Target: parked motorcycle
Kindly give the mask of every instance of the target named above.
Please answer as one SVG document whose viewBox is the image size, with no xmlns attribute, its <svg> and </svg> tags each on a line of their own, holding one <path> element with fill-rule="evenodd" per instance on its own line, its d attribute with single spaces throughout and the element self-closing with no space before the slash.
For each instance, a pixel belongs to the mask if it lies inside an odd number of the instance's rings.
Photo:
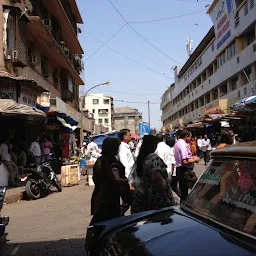
<svg viewBox="0 0 256 256">
<path fill-rule="evenodd" d="M 9 221 L 9 217 L 7 216 L 1 217 L 1 210 L 3 207 L 4 201 L 6 190 L 6 188 L 2 187 L 0 187 L 0 243 L 6 242 L 5 241 L 5 227 L 8 225 Z"/>
<path fill-rule="evenodd" d="M 31 164 L 29 168 L 25 169 L 26 175 L 21 178 L 21 182 L 26 182 L 25 189 L 27 195 L 30 199 L 35 200 L 41 198 L 43 194 L 49 192 L 51 186 L 55 186 L 60 193 L 62 191 L 62 187 L 58 180 L 57 176 L 51 166 L 51 159 L 49 162 L 45 162 L 40 165 Z"/>
</svg>

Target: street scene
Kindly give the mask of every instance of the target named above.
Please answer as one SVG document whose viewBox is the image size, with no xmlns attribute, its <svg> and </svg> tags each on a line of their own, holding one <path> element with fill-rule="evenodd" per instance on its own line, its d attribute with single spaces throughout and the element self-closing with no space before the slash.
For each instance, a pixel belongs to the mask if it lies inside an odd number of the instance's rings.
<svg viewBox="0 0 256 256">
<path fill-rule="evenodd" d="M 0 40 L 0 255 L 34 256 L 71 256 L 75 255 L 96 256 L 110 255 L 114 256 L 225 255 L 256 255 L 256 4 L 256 0 L 161 0 L 157 1 L 79 0 L 0 0 L 0 22 L 2 29 Z"/>
</svg>

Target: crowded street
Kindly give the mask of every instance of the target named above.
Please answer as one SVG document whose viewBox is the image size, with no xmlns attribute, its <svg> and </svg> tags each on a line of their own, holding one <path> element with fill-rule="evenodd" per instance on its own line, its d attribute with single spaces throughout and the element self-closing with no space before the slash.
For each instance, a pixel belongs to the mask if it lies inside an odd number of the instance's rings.
<svg viewBox="0 0 256 256">
<path fill-rule="evenodd" d="M 169 256 L 173 255 L 188 256 L 256 255 L 256 11 L 256 0 L 129 0 L 0 0 L 0 132 L 0 256 Z"/>
</svg>

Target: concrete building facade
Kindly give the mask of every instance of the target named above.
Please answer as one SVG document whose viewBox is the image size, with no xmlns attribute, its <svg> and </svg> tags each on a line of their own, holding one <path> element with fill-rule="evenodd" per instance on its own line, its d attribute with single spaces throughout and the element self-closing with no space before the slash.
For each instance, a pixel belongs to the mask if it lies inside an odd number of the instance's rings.
<svg viewBox="0 0 256 256">
<path fill-rule="evenodd" d="M 132 134 L 138 134 L 139 132 L 139 122 L 140 122 L 142 118 L 142 114 L 137 109 L 129 107 L 120 107 L 118 108 L 114 108 L 114 111 L 112 116 L 113 124 L 115 130 L 128 129 L 130 130 Z"/>
<path fill-rule="evenodd" d="M 104 132 L 112 131 L 113 126 L 112 122 L 112 118 L 113 108 L 114 107 L 113 102 L 113 98 L 108 96 L 104 96 L 103 94 L 90 94 L 86 96 L 85 95 L 83 102 L 82 110 L 84 111 L 88 111 L 94 117 L 95 121 L 95 123 L 98 127 L 101 126 L 105 127 Z M 97 128 L 94 133 L 99 133 Z"/>
<path fill-rule="evenodd" d="M 0 99 L 12 99 L 20 103 L 35 107 L 38 96 L 43 92 L 47 92 L 50 94 L 51 110 L 64 112 L 79 122 L 79 127 L 87 131 L 91 128 L 91 120 L 79 113 L 79 86 L 84 84 L 80 76 L 83 69 L 83 65 L 82 58 L 83 50 L 78 39 L 78 35 L 81 31 L 77 24 L 84 23 L 75 0 L 0 0 L 0 24 L 2 28 L 0 35 Z"/>
<path fill-rule="evenodd" d="M 198 122 L 208 113 L 216 113 L 221 112 L 228 113 L 232 104 L 240 99 L 251 96 L 256 94 L 256 43 L 255 39 L 256 29 L 256 0 L 244 1 L 222 1 L 214 0 L 208 12 L 213 21 L 214 25 L 207 34 L 182 68 L 176 67 L 174 71 L 175 73 L 175 81 L 163 95 L 161 104 L 163 128 L 170 130 L 184 126 L 185 124 Z"/>
</svg>

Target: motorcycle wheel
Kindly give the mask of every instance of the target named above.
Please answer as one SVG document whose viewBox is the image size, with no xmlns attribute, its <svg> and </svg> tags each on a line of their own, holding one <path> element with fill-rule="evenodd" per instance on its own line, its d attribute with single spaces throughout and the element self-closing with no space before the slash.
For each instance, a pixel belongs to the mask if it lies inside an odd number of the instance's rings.
<svg viewBox="0 0 256 256">
<path fill-rule="evenodd" d="M 62 192 L 62 187 L 57 178 L 57 176 L 54 180 L 54 186 L 57 188 L 58 192 Z"/>
<path fill-rule="evenodd" d="M 38 183 L 34 180 L 28 180 L 26 184 L 25 189 L 26 193 L 30 199 L 35 200 L 39 199 L 41 196 L 40 187 L 39 189 Z"/>
</svg>

